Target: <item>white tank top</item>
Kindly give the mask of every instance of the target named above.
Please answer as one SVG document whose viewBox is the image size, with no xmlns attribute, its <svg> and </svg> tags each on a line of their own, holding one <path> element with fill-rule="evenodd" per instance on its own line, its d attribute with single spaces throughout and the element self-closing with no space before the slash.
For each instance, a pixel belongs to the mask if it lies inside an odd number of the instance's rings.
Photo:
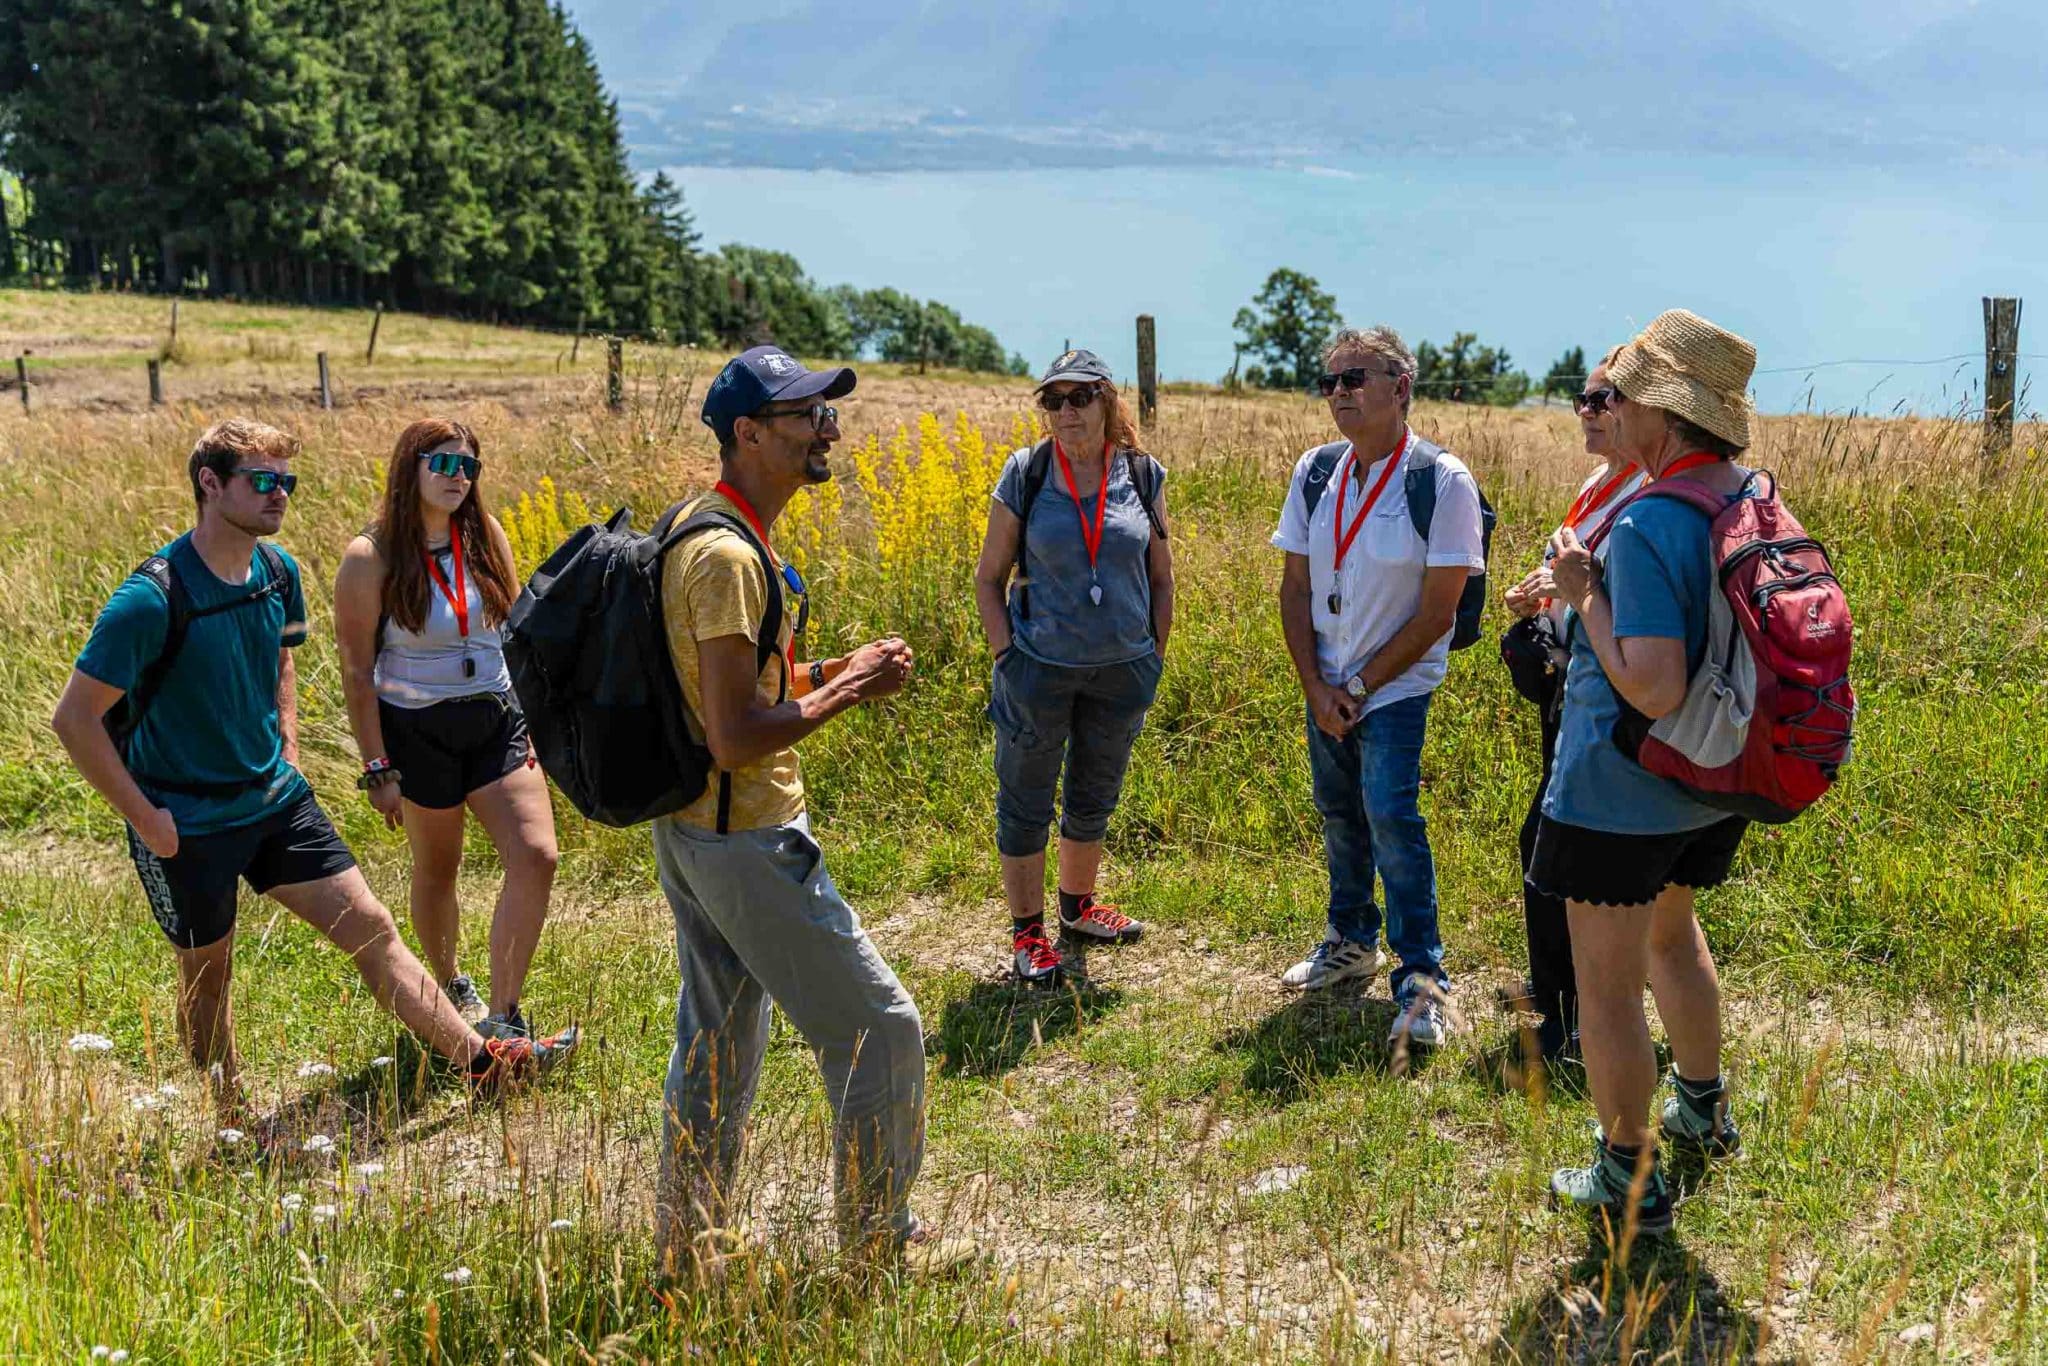
<svg viewBox="0 0 2048 1366">
<path fill-rule="evenodd" d="M 375 685 L 379 698 L 403 709 L 420 709 L 446 700 L 507 691 L 512 685 L 503 654 L 501 632 L 486 621 L 483 600 L 475 576 L 465 573 L 465 596 L 468 601 L 468 636 L 463 638 L 451 603 L 430 576 L 428 588 L 428 608 L 422 631 L 414 633 L 387 617 L 383 624 L 383 644 L 374 666 Z M 446 545 L 433 552 L 443 578 L 453 588 L 452 550 Z"/>
</svg>

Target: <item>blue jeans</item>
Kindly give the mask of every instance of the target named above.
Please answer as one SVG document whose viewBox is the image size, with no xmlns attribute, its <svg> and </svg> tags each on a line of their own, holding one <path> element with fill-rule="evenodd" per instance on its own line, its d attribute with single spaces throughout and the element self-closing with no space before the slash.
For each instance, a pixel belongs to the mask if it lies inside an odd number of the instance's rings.
<svg viewBox="0 0 2048 1366">
<path fill-rule="evenodd" d="M 1439 930 L 1433 860 L 1419 803 L 1420 767 L 1430 696 L 1426 693 L 1371 710 L 1343 740 L 1332 740 L 1308 717 L 1307 738 L 1315 805 L 1324 822 L 1324 841 L 1330 881 L 1329 936 L 1373 946 L 1377 942 L 1382 916 L 1374 897 L 1375 869 L 1384 883 L 1386 939 L 1399 961 L 1390 979 L 1397 995 L 1409 976 L 1421 971 L 1448 987 Z"/>
</svg>

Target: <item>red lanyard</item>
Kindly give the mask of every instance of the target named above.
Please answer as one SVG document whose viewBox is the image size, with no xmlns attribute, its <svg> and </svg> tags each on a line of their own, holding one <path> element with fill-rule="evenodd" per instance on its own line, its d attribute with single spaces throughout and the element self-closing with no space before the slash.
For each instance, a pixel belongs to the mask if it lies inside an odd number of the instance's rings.
<svg viewBox="0 0 2048 1366">
<path fill-rule="evenodd" d="M 1333 531 L 1334 556 L 1333 577 L 1340 572 L 1346 555 L 1397 466 L 1402 462 L 1412 433 L 1404 432 L 1402 443 L 1388 461 L 1347 531 L 1345 524 L 1345 503 L 1356 465 L 1356 447 L 1352 448 L 1340 482 Z"/>
<path fill-rule="evenodd" d="M 723 497 L 739 510 L 768 552 L 770 560 L 780 570 L 781 563 L 771 544 L 764 525 L 748 499 L 725 480 L 720 480 L 714 487 L 714 492 Z M 794 673 L 794 636 L 793 632 L 783 651 L 787 668 L 786 678 Z M 779 585 L 770 583 L 770 591 L 781 592 Z"/>
<path fill-rule="evenodd" d="M 1676 461 L 1655 478 L 1660 479 L 1670 478 L 1686 470 L 1721 462 L 1722 457 L 1709 452 L 1690 453 Z"/>
<path fill-rule="evenodd" d="M 1062 445 L 1055 439 L 1055 451 L 1077 513 L 1093 579 L 1103 532 L 1107 482 L 1111 458 L 1111 447 L 1107 441 L 1104 447 L 1101 485 L 1097 497 L 1098 504 L 1092 529 L 1084 510 L 1071 467 Z"/>
<path fill-rule="evenodd" d="M 435 557 L 430 551 L 426 556 L 428 571 L 453 612 L 458 626 L 459 635 L 466 640 L 468 634 L 469 606 L 466 593 L 464 564 L 459 529 L 452 520 L 449 527 L 454 580 L 452 590 Z"/>
<path fill-rule="evenodd" d="M 1585 516 L 1603 507 L 1626 482 L 1638 472 L 1635 463 L 1631 463 L 1596 490 L 1589 489 L 1581 493 L 1571 506 L 1564 520 L 1564 525 L 1576 531 Z"/>
</svg>

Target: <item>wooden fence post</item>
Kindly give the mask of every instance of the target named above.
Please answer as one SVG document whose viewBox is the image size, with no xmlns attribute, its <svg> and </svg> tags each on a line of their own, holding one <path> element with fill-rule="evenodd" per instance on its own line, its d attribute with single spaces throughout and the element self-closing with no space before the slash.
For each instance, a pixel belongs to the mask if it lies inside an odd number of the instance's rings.
<svg viewBox="0 0 2048 1366">
<path fill-rule="evenodd" d="M 585 326 L 585 318 L 583 312 L 579 310 L 572 347 L 570 362 L 572 366 L 576 363 Z"/>
<path fill-rule="evenodd" d="M 1149 426 L 1157 419 L 1157 388 L 1156 324 L 1153 315 L 1139 315 L 1136 320 L 1140 423 Z"/>
<path fill-rule="evenodd" d="M 611 336 L 607 338 L 607 406 L 614 413 L 622 411 L 625 405 L 622 338 Z"/>
<path fill-rule="evenodd" d="M 1983 455 L 1987 461 L 2002 460 L 2012 447 L 2021 300 L 2014 298 L 1984 297 L 1982 302 L 1985 333 L 1985 398 Z"/>
<path fill-rule="evenodd" d="M 174 346 L 177 339 L 178 324 L 179 300 L 174 297 L 171 303 L 169 326 L 169 343 Z"/>
<path fill-rule="evenodd" d="M 372 325 L 366 350 L 366 365 L 374 364 L 374 355 L 384 310 L 382 300 L 375 302 Z"/>
<path fill-rule="evenodd" d="M 155 357 L 147 360 L 147 366 L 150 400 L 151 406 L 159 406 L 163 404 L 163 398 L 161 374 L 161 361 Z"/>
<path fill-rule="evenodd" d="M 319 389 L 319 405 L 324 410 L 329 410 L 333 407 L 329 368 L 328 354 L 323 351 L 316 354 Z"/>
<path fill-rule="evenodd" d="M 19 394 L 21 403 L 25 413 L 30 410 L 31 403 L 25 353 L 17 356 L 16 365 Z"/>
</svg>

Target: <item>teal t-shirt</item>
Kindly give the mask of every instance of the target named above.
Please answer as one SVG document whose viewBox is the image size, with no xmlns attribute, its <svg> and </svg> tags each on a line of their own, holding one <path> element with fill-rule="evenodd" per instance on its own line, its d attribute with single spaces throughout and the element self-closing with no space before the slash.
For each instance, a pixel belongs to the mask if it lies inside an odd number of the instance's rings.
<svg viewBox="0 0 2048 1366">
<path fill-rule="evenodd" d="M 1575 612 L 1566 616 L 1570 650 L 1563 710 L 1552 775 L 1541 809 L 1552 821 L 1604 832 L 1635 835 L 1675 834 L 1703 828 L 1726 818 L 1728 813 L 1695 800 L 1681 785 L 1651 773 L 1625 755 L 1611 737 L 1622 706 Z M 1711 594 L 1716 591 L 1708 519 L 1697 509 L 1669 498 L 1641 497 L 1616 519 L 1600 551 L 1616 638 L 1654 637 L 1684 642 L 1688 676 L 1699 670 L 1706 648 Z"/>
<path fill-rule="evenodd" d="M 200 835 L 236 828 L 262 819 L 300 800 L 310 790 L 303 777 L 284 759 L 277 704 L 280 647 L 297 647 L 306 637 L 306 612 L 297 562 L 279 550 L 288 580 L 282 589 L 250 605 L 190 618 L 184 644 L 128 745 L 127 761 L 147 796 L 171 813 L 182 835 Z M 103 608 L 75 668 L 97 681 L 128 693 L 162 651 L 170 620 L 169 600 L 155 581 L 131 573 Z M 160 550 L 196 612 L 257 592 L 268 581 L 261 551 L 253 552 L 246 583 L 230 584 L 215 575 L 190 543 L 189 533 Z M 190 784 L 249 784 L 237 792 L 201 795 L 165 791 L 152 786 L 142 774 Z"/>
</svg>

